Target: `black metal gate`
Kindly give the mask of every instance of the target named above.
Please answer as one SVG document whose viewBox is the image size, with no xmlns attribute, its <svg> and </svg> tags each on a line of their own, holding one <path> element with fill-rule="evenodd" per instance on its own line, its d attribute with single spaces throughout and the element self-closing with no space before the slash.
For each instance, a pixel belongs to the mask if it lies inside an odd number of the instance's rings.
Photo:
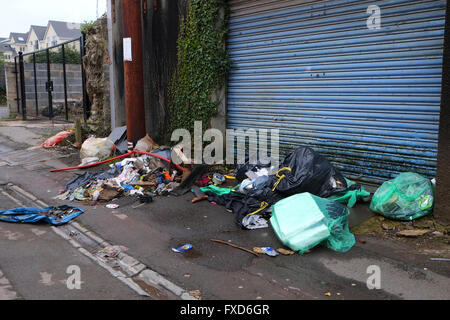
<svg viewBox="0 0 450 320">
<path fill-rule="evenodd" d="M 17 109 L 23 120 L 47 118 L 51 120 L 72 122 L 78 117 L 86 121 L 89 116 L 89 102 L 85 82 L 85 70 L 83 64 L 83 58 L 85 54 L 85 35 L 78 38 L 41 50 L 25 54 L 21 52 L 15 58 L 16 89 L 17 95 Z"/>
</svg>

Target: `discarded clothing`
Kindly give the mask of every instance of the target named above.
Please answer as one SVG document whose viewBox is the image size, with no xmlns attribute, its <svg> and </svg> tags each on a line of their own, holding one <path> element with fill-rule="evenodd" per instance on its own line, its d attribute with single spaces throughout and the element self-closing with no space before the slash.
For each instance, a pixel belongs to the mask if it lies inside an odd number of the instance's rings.
<svg viewBox="0 0 450 320">
<path fill-rule="evenodd" d="M 245 218 L 249 215 L 253 214 L 257 214 L 261 217 L 266 219 L 270 218 L 270 212 L 268 216 L 267 214 L 270 210 L 270 204 L 259 200 L 255 198 L 246 196 L 242 194 L 233 192 L 234 193 L 226 194 L 219 196 L 212 192 L 208 191 L 204 193 L 209 196 L 208 201 L 217 203 L 219 205 L 224 206 L 229 210 L 230 210 L 234 213 L 236 222 L 241 228 L 246 229 L 252 229 L 247 227 L 249 226 L 252 227 L 253 220 L 249 220 L 249 218 L 243 222 Z"/>
<path fill-rule="evenodd" d="M 46 222 L 50 224 L 55 226 L 59 226 L 67 223 L 84 213 L 83 209 L 67 206 L 63 206 L 59 207 L 49 207 L 44 209 L 28 208 L 18 208 L 4 211 L 0 211 L 0 221 L 14 223 L 31 223 Z"/>
<path fill-rule="evenodd" d="M 74 191 L 79 188 L 83 188 L 85 187 L 90 183 L 100 180 L 105 180 L 109 179 L 114 178 L 120 175 L 121 172 L 120 169 L 114 166 L 114 167 L 107 171 L 99 173 L 91 173 L 87 172 L 81 175 L 76 177 L 67 183 L 65 190 L 65 191 L 69 190 L 73 192 Z"/>
</svg>

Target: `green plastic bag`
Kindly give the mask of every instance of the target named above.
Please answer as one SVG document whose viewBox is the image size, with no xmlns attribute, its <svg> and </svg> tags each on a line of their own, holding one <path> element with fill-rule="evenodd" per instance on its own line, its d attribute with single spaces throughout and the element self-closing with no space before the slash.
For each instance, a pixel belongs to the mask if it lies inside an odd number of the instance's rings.
<svg viewBox="0 0 450 320">
<path fill-rule="evenodd" d="M 217 186 L 211 185 L 209 186 L 200 188 L 201 191 L 206 192 L 211 192 L 219 196 L 225 195 L 235 191 L 236 190 L 238 190 L 240 185 L 237 186 L 233 188 L 222 188 Z"/>
<path fill-rule="evenodd" d="M 365 190 L 361 185 L 361 188 L 352 190 L 351 189 L 352 185 L 353 186 L 357 184 L 351 180 L 345 179 L 347 183 L 349 190 L 343 191 L 332 196 L 327 199 L 334 201 L 335 201 L 342 204 L 348 206 L 346 207 L 353 208 L 356 204 L 356 203 L 366 197 L 370 196 L 370 193 Z"/>
<path fill-rule="evenodd" d="M 421 218 L 428 215 L 433 211 L 434 203 L 434 193 L 433 186 L 430 180 L 416 173 L 403 173 L 394 180 L 386 182 L 378 189 L 373 198 L 370 209 L 390 219 L 404 221 L 410 221 Z"/>
<path fill-rule="evenodd" d="M 350 233 L 348 225 L 348 216 L 350 213 L 349 209 L 342 205 L 333 201 L 321 198 L 308 193 L 302 193 L 290 197 L 280 201 L 273 206 L 273 213 L 270 221 L 275 232 L 280 241 L 294 251 L 304 253 L 320 244 L 324 245 L 335 251 L 342 252 L 348 252 L 356 243 L 354 235 Z"/>
</svg>

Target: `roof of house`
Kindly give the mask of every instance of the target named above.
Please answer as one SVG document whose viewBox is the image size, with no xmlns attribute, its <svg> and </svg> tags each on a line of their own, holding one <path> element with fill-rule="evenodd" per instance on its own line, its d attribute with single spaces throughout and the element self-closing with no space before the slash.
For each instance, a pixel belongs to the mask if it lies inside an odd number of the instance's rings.
<svg viewBox="0 0 450 320">
<path fill-rule="evenodd" d="M 58 36 L 58 37 L 66 39 L 74 39 L 81 36 L 81 28 L 82 24 L 78 23 L 73 23 L 57 21 L 49 21 L 49 26 L 50 24 L 54 27 L 53 28 Z"/>
<path fill-rule="evenodd" d="M 12 52 L 14 56 L 15 54 L 16 56 L 16 51 L 8 44 L 4 43 L 0 43 L 0 52 Z"/>
<path fill-rule="evenodd" d="M 25 44 L 27 40 L 28 36 L 28 33 L 12 33 L 11 32 L 10 37 L 12 37 L 15 43 L 20 44 Z"/>
<path fill-rule="evenodd" d="M 8 38 L 1 38 L 0 36 L 0 43 L 4 42 L 8 40 Z"/>
<path fill-rule="evenodd" d="M 30 29 L 30 33 L 32 28 L 36 34 L 36 35 L 40 41 L 44 39 L 47 28 L 47 26 L 38 26 L 32 25 Z"/>
</svg>

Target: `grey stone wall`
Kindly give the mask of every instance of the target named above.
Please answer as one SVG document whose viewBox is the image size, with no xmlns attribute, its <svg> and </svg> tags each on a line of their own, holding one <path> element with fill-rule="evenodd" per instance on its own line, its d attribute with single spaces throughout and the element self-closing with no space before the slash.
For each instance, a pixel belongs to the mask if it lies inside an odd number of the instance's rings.
<svg viewBox="0 0 450 320">
<path fill-rule="evenodd" d="M 66 75 L 68 100 L 82 100 L 82 86 L 81 65 L 66 65 Z M 48 93 L 46 90 L 46 82 L 48 81 L 47 70 L 47 64 L 36 64 L 36 74 L 38 98 L 38 107 L 48 106 Z M 57 103 L 64 101 L 64 85 L 63 68 L 62 64 L 53 64 L 50 66 L 51 73 L 51 77 L 54 86 L 53 97 L 53 101 Z M 25 64 L 25 82 L 27 106 L 32 105 L 35 107 L 35 88 L 33 64 Z"/>
</svg>

